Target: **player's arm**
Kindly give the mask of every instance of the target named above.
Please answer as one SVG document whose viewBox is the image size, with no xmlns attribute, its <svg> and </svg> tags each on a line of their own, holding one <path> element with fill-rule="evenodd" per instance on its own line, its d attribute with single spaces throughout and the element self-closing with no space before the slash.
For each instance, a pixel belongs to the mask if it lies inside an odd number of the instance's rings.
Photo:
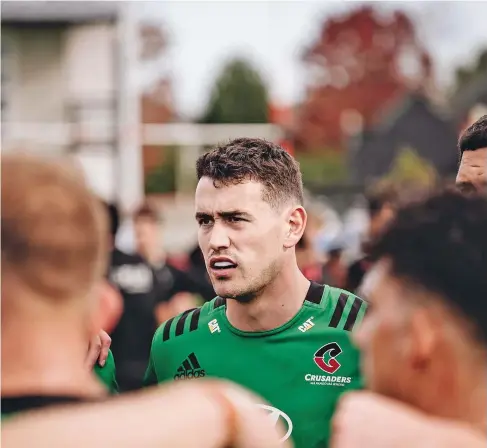
<svg viewBox="0 0 487 448">
<path fill-rule="evenodd" d="M 127 447 L 150 448 L 154 447 L 203 448 L 223 448 L 231 446 L 235 448 L 291 448 L 289 441 L 281 444 L 279 440 L 284 433 L 282 426 L 277 428 L 254 403 L 263 401 L 241 388 L 222 381 L 200 381 L 181 384 L 172 384 L 159 388 L 125 395 L 104 402 L 54 407 L 24 414 L 2 423 L 2 447 L 29 448 L 39 445 L 40 440 L 45 447 L 96 448 L 116 447 L 121 448 Z M 191 430 L 181 431 L 181 422 Z"/>
<path fill-rule="evenodd" d="M 339 404 L 333 420 L 333 427 L 332 448 L 359 448 L 363 447 L 386 448 L 394 447 L 399 448 L 407 448 L 411 447 L 420 448 L 476 448 L 485 447 L 487 441 L 485 436 L 464 425 L 448 420 L 433 418 L 402 403 L 368 392 L 355 392 L 344 395 Z"/>
</svg>

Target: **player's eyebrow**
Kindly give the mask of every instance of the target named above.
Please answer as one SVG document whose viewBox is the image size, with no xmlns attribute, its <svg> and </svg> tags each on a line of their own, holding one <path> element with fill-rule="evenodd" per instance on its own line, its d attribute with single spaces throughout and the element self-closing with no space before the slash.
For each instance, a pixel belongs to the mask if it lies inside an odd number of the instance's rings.
<svg viewBox="0 0 487 448">
<path fill-rule="evenodd" d="M 196 212 L 195 214 L 195 218 L 196 220 L 212 218 L 212 215 L 208 213 L 200 212 Z"/>
<path fill-rule="evenodd" d="M 246 212 L 238 210 L 233 210 L 229 211 L 224 211 L 216 213 L 221 217 L 224 218 L 239 217 L 247 219 L 248 219 L 252 218 L 250 214 Z"/>
<path fill-rule="evenodd" d="M 240 217 L 246 219 L 252 219 L 252 217 L 249 213 L 239 210 L 230 210 L 228 211 L 221 211 L 216 213 L 216 215 L 224 219 L 232 218 L 233 217 Z M 214 216 L 213 214 L 205 212 L 196 212 L 195 217 L 196 219 L 209 218 L 213 218 Z"/>
</svg>

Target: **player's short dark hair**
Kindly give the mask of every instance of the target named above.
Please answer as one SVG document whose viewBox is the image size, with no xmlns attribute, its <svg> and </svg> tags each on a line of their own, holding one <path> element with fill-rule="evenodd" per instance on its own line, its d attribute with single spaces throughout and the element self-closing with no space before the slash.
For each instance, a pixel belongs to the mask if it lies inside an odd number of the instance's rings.
<svg viewBox="0 0 487 448">
<path fill-rule="evenodd" d="M 251 180 L 262 183 L 265 187 L 263 198 L 274 206 L 278 206 L 291 198 L 303 205 L 303 189 L 302 178 L 298 162 L 279 145 L 259 138 L 238 138 L 216 147 L 199 158 L 196 165 L 198 181 L 204 176 L 213 179 L 215 186 L 235 184 Z"/>
<path fill-rule="evenodd" d="M 115 238 L 119 229 L 120 225 L 120 213 L 118 207 L 115 203 L 106 203 L 105 201 L 105 206 L 108 213 L 109 219 L 110 235 L 114 238 Z"/>
<path fill-rule="evenodd" d="M 144 202 L 143 204 L 136 209 L 133 215 L 134 220 L 141 219 L 147 219 L 151 220 L 156 223 L 161 222 L 161 217 L 156 209 L 148 202 Z"/>
<path fill-rule="evenodd" d="M 396 206 L 400 195 L 400 187 L 396 184 L 390 181 L 382 181 L 372 185 L 365 191 L 365 197 L 367 209 L 370 217 L 373 217 L 377 214 L 387 205 Z"/>
<path fill-rule="evenodd" d="M 371 252 L 374 259 L 387 258 L 391 259 L 391 271 L 393 275 L 411 285 L 416 285 L 423 289 L 437 294 L 475 324 L 477 332 L 483 342 L 487 343 L 487 263 L 487 198 L 478 195 L 466 196 L 453 189 L 444 189 L 443 191 L 430 194 L 424 198 L 399 209 L 396 218 L 372 246 Z"/>
<path fill-rule="evenodd" d="M 458 147 L 461 157 L 465 151 L 473 151 L 484 148 L 487 148 L 487 115 L 484 115 L 463 132 L 458 142 Z"/>
</svg>

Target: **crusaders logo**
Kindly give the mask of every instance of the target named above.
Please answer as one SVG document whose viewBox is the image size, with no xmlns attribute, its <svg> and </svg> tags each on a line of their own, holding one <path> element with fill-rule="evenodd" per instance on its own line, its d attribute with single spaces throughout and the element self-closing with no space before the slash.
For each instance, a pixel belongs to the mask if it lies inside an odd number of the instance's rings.
<svg viewBox="0 0 487 448">
<path fill-rule="evenodd" d="M 314 357 L 314 361 L 319 368 L 329 374 L 333 374 L 339 369 L 341 365 L 336 359 L 342 352 L 342 350 L 336 342 L 332 342 L 325 345 L 315 352 Z"/>
</svg>

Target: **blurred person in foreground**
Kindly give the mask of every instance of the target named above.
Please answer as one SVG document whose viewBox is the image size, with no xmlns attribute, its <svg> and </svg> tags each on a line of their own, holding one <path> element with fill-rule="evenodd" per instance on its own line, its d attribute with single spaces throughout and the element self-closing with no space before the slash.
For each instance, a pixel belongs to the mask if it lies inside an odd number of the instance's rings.
<svg viewBox="0 0 487 448">
<path fill-rule="evenodd" d="M 480 192 L 487 192 L 487 114 L 478 120 L 466 130 L 464 132 L 459 139 L 458 146 L 461 158 L 456 180 L 457 186 L 464 192 L 469 192 L 473 191 Z"/>
<path fill-rule="evenodd" d="M 367 190 L 365 196 L 366 204 L 366 208 L 369 220 L 368 230 L 362 245 L 363 256 L 351 264 L 348 269 L 346 284 L 347 289 L 351 291 L 356 292 L 363 279 L 364 276 L 371 264 L 369 253 L 369 244 L 380 235 L 383 230 L 394 217 L 399 197 L 399 187 L 390 181 L 383 181 L 376 184 Z"/>
<path fill-rule="evenodd" d="M 487 198 L 474 195 L 467 197 L 456 191 L 444 191 L 400 209 L 395 220 L 371 248 L 375 263 L 366 275 L 361 291 L 369 303 L 369 310 L 361 325 L 354 334 L 354 338 L 361 351 L 363 373 L 368 387 L 371 391 L 410 406 L 411 410 L 384 400 L 374 402 L 374 396 L 349 395 L 339 407 L 335 419 L 334 448 L 372 446 L 451 446 L 447 445 L 424 444 L 423 432 L 432 437 L 431 428 L 440 423 L 455 422 L 464 426 L 487 442 L 487 308 L 485 299 L 487 295 Z M 391 433 L 373 437 L 371 427 L 384 426 L 384 419 L 390 423 L 383 429 Z M 413 427 L 401 427 L 408 412 Z M 422 421 L 413 412 L 414 407 L 422 413 Z M 415 424 L 420 432 L 414 430 Z"/>
<path fill-rule="evenodd" d="M 42 442 L 42 446 L 53 448 L 84 448 L 88 447 L 147 448 L 165 447 L 192 448 L 293 448 L 289 442 L 280 443 L 284 429 L 281 424 L 276 428 L 263 411 L 254 405 L 258 398 L 237 386 L 220 381 L 202 381 L 159 387 L 149 391 L 126 394 L 103 403 L 94 403 L 79 405 L 66 405 L 46 410 L 27 413 L 2 422 L 2 447 L 7 448 L 32 448 Z"/>
<path fill-rule="evenodd" d="M 83 180 L 68 164 L 23 156 L 3 155 L 2 160 L 2 180 L 1 253 L 2 265 L 1 326 L 2 358 L 1 369 L 2 417 L 34 408 L 62 403 L 96 399 L 108 393 L 92 370 L 93 364 L 86 362 L 88 342 L 97 336 L 102 328 L 112 329 L 120 313 L 120 302 L 103 278 L 107 260 L 106 235 L 107 218 L 99 200 L 89 192 Z M 111 362 L 95 368 L 101 378 L 108 369 L 107 380 L 112 381 L 113 367 Z"/>
<path fill-rule="evenodd" d="M 327 447 L 331 420 L 337 400 L 343 392 L 361 387 L 358 353 L 350 338 L 350 332 L 361 320 L 368 306 L 361 299 L 346 291 L 309 281 L 300 270 L 296 258 L 296 247 L 305 230 L 307 217 L 303 204 L 303 185 L 298 163 L 280 146 L 262 139 L 239 138 L 217 147 L 200 157 L 197 162 L 198 183 L 195 195 L 195 216 L 198 226 L 198 239 L 217 297 L 200 308 L 183 313 L 160 326 L 154 338 L 146 378 L 146 384 L 193 378 L 216 377 L 228 379 L 252 390 L 269 402 L 265 407 L 274 421 L 283 420 L 287 429 L 283 440 L 292 440 L 297 448 Z"/>
<path fill-rule="evenodd" d="M 198 306 L 198 296 L 206 301 L 211 300 L 214 296 L 213 288 L 206 283 L 200 282 L 189 274 L 175 267 L 168 263 L 162 242 L 161 218 L 156 210 L 147 202 L 138 207 L 133 216 L 137 253 L 147 261 L 155 272 L 156 286 L 156 295 L 157 303 L 154 310 L 160 323 L 180 313 Z"/>
<path fill-rule="evenodd" d="M 107 216 L 104 207 L 69 166 L 59 161 L 47 161 L 31 157 L 6 155 L 2 159 L 2 248 L 2 446 L 20 448 L 42 445 L 51 447 L 122 446 L 158 446 L 221 447 L 231 446 L 258 447 L 277 446 L 279 438 L 274 427 L 253 405 L 255 398 L 249 399 L 248 393 L 234 386 L 213 382 L 167 388 L 132 397 L 127 400 L 98 403 L 106 398 L 106 392 L 85 360 L 89 339 L 99 334 L 101 328 L 112 329 L 120 313 L 120 303 L 104 279 L 107 263 Z M 189 431 L 181 432 L 180 421 L 194 423 Z M 201 431 L 193 432 L 199 424 Z M 162 416 L 165 425 L 160 425 Z"/>
</svg>

